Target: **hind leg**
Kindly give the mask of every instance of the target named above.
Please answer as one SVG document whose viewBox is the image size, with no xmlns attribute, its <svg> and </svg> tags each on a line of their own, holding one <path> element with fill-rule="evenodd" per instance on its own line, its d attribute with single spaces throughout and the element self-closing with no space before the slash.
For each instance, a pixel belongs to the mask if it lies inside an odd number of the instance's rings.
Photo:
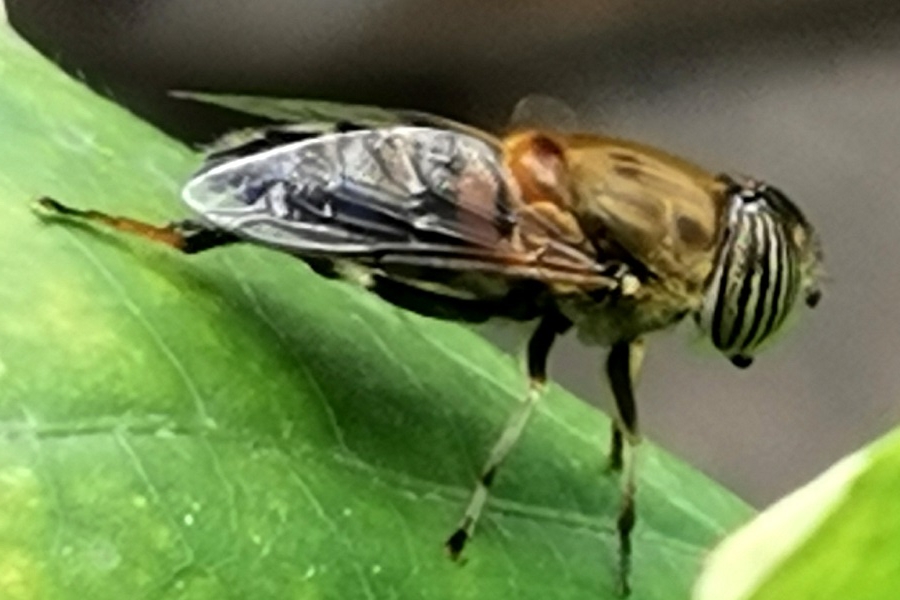
<svg viewBox="0 0 900 600">
<path fill-rule="evenodd" d="M 126 217 L 116 216 L 90 209 L 83 210 L 70 207 L 48 197 L 43 197 L 37 201 L 36 206 L 41 212 L 52 217 L 68 219 L 80 222 L 96 223 L 109 228 L 148 239 L 158 243 L 162 243 L 187 254 L 193 254 L 217 247 L 239 242 L 240 238 L 229 232 L 213 228 L 198 222 L 188 220 L 170 223 L 164 226 L 158 226 Z"/>
</svg>

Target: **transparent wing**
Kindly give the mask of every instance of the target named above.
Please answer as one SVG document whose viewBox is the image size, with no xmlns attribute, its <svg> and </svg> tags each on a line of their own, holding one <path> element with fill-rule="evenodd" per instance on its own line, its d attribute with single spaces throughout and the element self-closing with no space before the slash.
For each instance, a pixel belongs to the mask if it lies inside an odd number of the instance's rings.
<svg viewBox="0 0 900 600">
<path fill-rule="evenodd" d="M 171 91 L 174 97 L 218 106 L 239 112 L 269 119 L 274 122 L 296 124 L 306 126 L 310 124 L 320 128 L 330 126 L 334 129 L 373 128 L 404 125 L 409 126 L 430 127 L 455 131 L 481 140 L 491 146 L 500 147 L 500 142 L 496 137 L 482 130 L 453 120 L 423 112 L 403 109 L 388 109 L 367 105 L 358 105 L 316 100 L 240 95 L 225 95 L 186 91 Z"/>
<path fill-rule="evenodd" d="M 527 279 L 588 289 L 608 289 L 616 286 L 621 264 L 599 260 L 573 218 L 558 208 L 524 204 L 504 167 L 500 151 L 480 139 L 455 131 L 422 127 L 397 126 L 324 134 L 277 146 L 208 167 L 190 181 L 183 191 L 184 200 L 211 224 L 251 240 L 304 257 L 340 258 L 378 269 L 392 277 L 446 283 L 447 275 L 492 274 L 492 284 L 513 279 Z"/>
<path fill-rule="evenodd" d="M 514 131 L 528 129 L 536 129 L 560 132 L 570 132 L 580 130 L 580 120 L 574 109 L 562 100 L 556 97 L 544 94 L 533 93 L 525 96 L 518 101 L 514 107 L 509 120 L 509 130 Z"/>
<path fill-rule="evenodd" d="M 304 123 L 309 122 L 335 122 L 346 120 L 369 126 L 397 124 L 399 119 L 393 111 L 372 106 L 347 104 L 313 100 L 241 95 L 226 95 L 180 90 L 169 92 L 174 97 L 214 105 L 240 112 L 266 118 L 278 122 Z"/>
</svg>

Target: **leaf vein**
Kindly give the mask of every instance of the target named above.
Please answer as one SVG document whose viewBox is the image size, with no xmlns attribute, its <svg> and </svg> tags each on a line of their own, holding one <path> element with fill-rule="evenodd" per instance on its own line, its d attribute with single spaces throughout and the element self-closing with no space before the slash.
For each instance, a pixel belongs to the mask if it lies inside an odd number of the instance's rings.
<svg viewBox="0 0 900 600">
<path fill-rule="evenodd" d="M 170 364 L 179 376 L 193 401 L 200 423 L 205 426 L 211 428 L 215 427 L 214 421 L 210 417 L 206 407 L 206 403 L 190 373 L 168 344 L 153 325 L 143 314 L 140 308 L 129 295 L 113 274 L 89 247 L 83 243 L 73 234 L 66 230 L 74 244 L 107 283 L 109 287 L 121 300 L 123 305 L 132 316 L 146 331 L 157 348 Z"/>
</svg>

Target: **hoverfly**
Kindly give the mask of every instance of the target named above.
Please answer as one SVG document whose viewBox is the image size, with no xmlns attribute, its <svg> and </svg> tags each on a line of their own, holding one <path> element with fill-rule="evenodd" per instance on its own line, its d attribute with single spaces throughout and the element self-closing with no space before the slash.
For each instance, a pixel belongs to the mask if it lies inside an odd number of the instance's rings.
<svg viewBox="0 0 900 600">
<path fill-rule="evenodd" d="M 204 164 L 183 188 L 182 198 L 198 217 L 160 227 L 91 210 L 76 210 L 46 197 L 38 203 L 53 214 L 92 221 L 158 241 L 190 254 L 236 243 L 260 244 L 301 258 L 322 276 L 355 280 L 390 303 L 427 316 L 475 323 L 494 317 L 538 322 L 527 346 L 528 394 L 515 410 L 489 454 L 458 527 L 445 542 L 451 557 L 458 558 L 473 534 L 499 467 L 520 437 L 545 385 L 547 357 L 556 337 L 574 328 L 584 343 L 609 347 L 605 370 L 617 410 L 612 426 L 610 468 L 621 474 L 622 498 L 618 521 L 620 591 L 628 594 L 632 529 L 636 520 L 634 454 L 640 438 L 633 386 L 641 366 L 645 335 L 692 316 L 718 349 L 738 367 L 748 367 L 756 350 L 774 334 L 800 299 L 812 308 L 818 301 L 821 252 L 817 234 L 798 208 L 779 189 L 755 180 L 716 175 L 661 150 L 632 141 L 595 135 L 525 128 L 500 137 L 444 119 L 418 113 L 375 110 L 359 119 L 298 120 L 292 104 L 188 95 L 288 122 L 227 136 L 209 151 Z"/>
</svg>

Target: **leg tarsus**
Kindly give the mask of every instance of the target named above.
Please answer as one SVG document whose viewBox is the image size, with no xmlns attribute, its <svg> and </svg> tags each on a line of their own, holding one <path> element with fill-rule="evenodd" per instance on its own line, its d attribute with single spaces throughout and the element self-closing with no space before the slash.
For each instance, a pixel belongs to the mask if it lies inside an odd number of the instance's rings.
<svg viewBox="0 0 900 600">
<path fill-rule="evenodd" d="M 546 376 L 546 363 L 549 352 L 556 337 L 567 330 L 572 324 L 564 317 L 554 311 L 543 318 L 529 341 L 527 362 L 529 375 L 529 389 L 526 398 L 516 408 L 510 417 L 497 441 L 494 445 L 484 466 L 463 516 L 457 528 L 444 544 L 452 560 L 458 560 L 466 544 L 472 537 L 500 465 L 512 449 L 521 435 L 534 408 L 542 395 Z"/>
<path fill-rule="evenodd" d="M 626 493 L 623 498 L 623 503 L 617 521 L 617 527 L 619 542 L 619 561 L 618 584 L 620 596 L 627 597 L 631 592 L 629 581 L 630 577 L 632 548 L 631 535 L 636 519 L 636 510 L 633 491 Z"/>
<path fill-rule="evenodd" d="M 38 214 L 42 214 L 73 216 L 83 216 L 83 211 L 73 209 L 63 204 L 52 198 L 44 196 L 37 199 L 34 204 L 34 209 Z"/>
<path fill-rule="evenodd" d="M 164 226 L 158 226 L 126 217 L 117 216 L 90 209 L 85 210 L 73 208 L 49 197 L 42 197 L 36 201 L 35 208 L 39 213 L 84 222 L 97 223 L 115 230 L 146 238 L 169 246 L 187 254 L 192 254 L 224 245 L 239 242 L 239 238 L 232 233 L 210 227 L 204 224 L 189 220 L 171 223 Z"/>
<path fill-rule="evenodd" d="M 463 550 L 469 538 L 469 534 L 464 523 L 451 535 L 445 543 L 445 547 L 452 561 L 459 562 Z"/>
</svg>

